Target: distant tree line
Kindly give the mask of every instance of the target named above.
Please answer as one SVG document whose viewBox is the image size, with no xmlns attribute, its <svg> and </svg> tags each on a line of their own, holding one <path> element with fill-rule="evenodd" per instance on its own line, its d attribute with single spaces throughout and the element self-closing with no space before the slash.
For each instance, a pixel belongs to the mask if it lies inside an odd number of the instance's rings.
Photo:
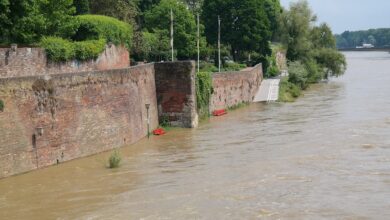
<svg viewBox="0 0 390 220">
<path fill-rule="evenodd" d="M 374 45 L 376 47 L 390 47 L 390 28 L 382 28 L 378 29 L 372 29 L 361 31 L 346 31 L 341 34 L 337 35 L 335 35 L 338 49 L 339 48 L 355 48 L 356 46 L 360 46 L 365 43 Z"/>
</svg>

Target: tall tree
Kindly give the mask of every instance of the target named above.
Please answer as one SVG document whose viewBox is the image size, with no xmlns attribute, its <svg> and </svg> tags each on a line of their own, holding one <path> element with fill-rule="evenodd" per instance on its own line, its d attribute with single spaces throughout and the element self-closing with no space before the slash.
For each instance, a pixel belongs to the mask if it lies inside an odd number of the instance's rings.
<svg viewBox="0 0 390 220">
<path fill-rule="evenodd" d="M 203 5 L 202 18 L 206 27 L 205 31 L 208 42 L 215 45 L 217 41 L 218 19 L 219 15 L 221 19 L 221 42 L 231 46 L 232 53 L 234 60 L 238 60 L 242 52 L 249 51 L 254 51 L 266 55 L 271 53 L 269 42 L 271 38 L 270 22 L 264 9 L 265 0 L 243 0 L 239 1 L 235 0 L 205 0 Z"/>
<path fill-rule="evenodd" d="M 272 39 L 274 40 L 278 40 L 278 32 L 280 21 L 280 17 L 282 12 L 282 8 L 279 0 L 265 0 L 265 1 L 264 5 L 267 16 L 270 22 L 270 28 L 272 32 Z"/>
<path fill-rule="evenodd" d="M 310 35 L 311 41 L 312 42 L 314 47 L 317 48 L 322 48 L 320 47 L 329 48 L 336 48 L 336 41 L 331 29 L 326 23 L 323 23 L 318 26 L 314 27 L 311 31 Z"/>
<path fill-rule="evenodd" d="M 138 6 L 141 12 L 145 12 L 150 10 L 155 6 L 160 3 L 161 0 L 138 0 Z"/>
<path fill-rule="evenodd" d="M 8 40 L 10 24 L 9 15 L 10 11 L 9 7 L 10 3 L 9 0 L 0 0 L 0 31 L 1 29 L 0 36 L 0 43 L 4 43 Z"/>
<path fill-rule="evenodd" d="M 120 20 L 131 24 L 132 24 L 134 28 L 136 25 L 136 18 L 138 14 L 138 8 L 137 1 L 131 0 L 90 0 L 90 10 L 92 14 L 97 14 L 109 16 L 114 17 Z"/>
<path fill-rule="evenodd" d="M 202 5 L 204 1 L 205 0 L 181 0 L 182 2 L 186 4 L 191 12 L 195 15 L 196 15 L 196 14 L 201 12 Z"/>
<path fill-rule="evenodd" d="M 16 0 L 8 1 L 1 0 L 0 12 L 2 17 L 7 17 L 1 22 L 2 27 L 3 37 L 2 41 L 6 43 L 15 43 L 30 44 L 39 42 L 42 36 L 49 36 L 47 35 L 56 36 L 67 37 L 75 33 L 77 22 L 73 16 L 75 12 L 75 8 L 73 6 L 73 0 Z M 8 6 L 6 8 L 2 6 Z"/>
<path fill-rule="evenodd" d="M 157 32 L 166 31 L 166 35 L 169 36 L 169 31 L 171 22 L 170 19 L 170 11 L 172 10 L 174 17 L 174 44 L 177 51 L 177 59 L 188 59 L 194 56 L 196 52 L 196 25 L 194 17 L 184 4 L 175 0 L 161 0 L 161 2 L 150 10 L 145 13 L 145 27 L 149 32 L 153 33 Z"/>
<path fill-rule="evenodd" d="M 306 0 L 301 0 L 297 2 L 291 3 L 290 8 L 283 13 L 281 17 L 281 26 L 283 35 L 282 40 L 287 47 L 287 58 L 292 61 L 303 59 L 309 55 L 311 46 L 310 37 L 310 32 L 316 20 L 316 16 L 312 12 Z"/>
</svg>

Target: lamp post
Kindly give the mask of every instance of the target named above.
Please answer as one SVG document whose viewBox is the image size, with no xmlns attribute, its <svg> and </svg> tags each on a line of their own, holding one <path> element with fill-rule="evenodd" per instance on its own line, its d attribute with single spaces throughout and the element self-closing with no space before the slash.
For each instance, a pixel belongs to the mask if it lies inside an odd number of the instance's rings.
<svg viewBox="0 0 390 220">
<path fill-rule="evenodd" d="M 200 21 L 199 16 L 199 12 L 197 15 L 197 71 L 199 74 L 200 64 L 200 27 L 199 24 L 200 26 L 199 22 L 200 23 L 199 19 Z"/>
<path fill-rule="evenodd" d="M 171 59 L 172 63 L 174 60 L 174 37 L 173 39 L 174 31 L 174 26 L 173 21 L 174 23 L 173 18 L 174 20 L 173 15 L 173 13 L 172 8 L 170 13 L 171 15 L 171 28 L 170 30 L 171 34 L 170 32 L 171 36 L 171 57 L 172 55 Z"/>
<path fill-rule="evenodd" d="M 149 112 L 150 104 L 145 104 L 145 105 L 147 112 L 147 137 L 150 138 L 150 125 Z"/>
<path fill-rule="evenodd" d="M 220 28 L 221 24 L 221 20 L 219 14 L 218 16 L 218 72 L 221 72 L 221 52 L 220 48 L 221 46 L 220 42 L 221 26 Z"/>
</svg>

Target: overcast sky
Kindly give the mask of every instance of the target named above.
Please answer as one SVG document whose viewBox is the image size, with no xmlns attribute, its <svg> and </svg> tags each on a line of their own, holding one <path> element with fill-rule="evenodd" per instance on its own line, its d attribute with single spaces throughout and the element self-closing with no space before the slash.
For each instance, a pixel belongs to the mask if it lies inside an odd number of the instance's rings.
<svg viewBox="0 0 390 220">
<path fill-rule="evenodd" d="M 319 22 L 327 22 L 332 28 L 334 33 L 341 33 L 347 30 L 364 30 L 372 28 L 390 28 L 390 0 L 308 0 L 309 3 L 313 11 L 317 14 Z M 287 8 L 291 2 L 294 2 L 298 0 L 281 0 L 282 5 Z"/>
</svg>

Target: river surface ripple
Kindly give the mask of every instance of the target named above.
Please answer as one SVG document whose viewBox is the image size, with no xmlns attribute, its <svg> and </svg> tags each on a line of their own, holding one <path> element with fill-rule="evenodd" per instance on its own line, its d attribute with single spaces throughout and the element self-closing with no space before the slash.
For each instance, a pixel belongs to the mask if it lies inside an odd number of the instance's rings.
<svg viewBox="0 0 390 220">
<path fill-rule="evenodd" d="M 305 94 L 294 103 L 254 104 L 201 124 L 198 129 L 179 129 L 171 131 L 165 136 L 152 138 L 122 149 L 123 164 L 119 169 L 111 170 L 104 168 L 109 152 L 77 160 L 26 174 L 0 180 L 0 219 L 206 219 L 390 219 L 390 54 L 382 52 L 348 52 L 347 56 L 348 68 L 347 74 L 330 82 L 312 86 Z"/>
</svg>

